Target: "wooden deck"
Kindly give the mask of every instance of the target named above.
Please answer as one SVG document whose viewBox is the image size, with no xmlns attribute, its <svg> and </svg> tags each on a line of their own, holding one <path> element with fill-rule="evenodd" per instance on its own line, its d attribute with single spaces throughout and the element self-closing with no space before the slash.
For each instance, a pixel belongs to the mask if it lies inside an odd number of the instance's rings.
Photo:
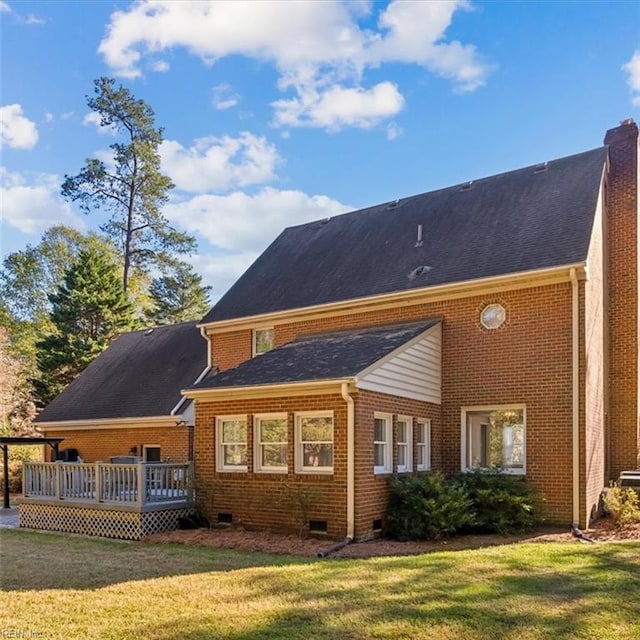
<svg viewBox="0 0 640 640">
<path fill-rule="evenodd" d="M 192 467 L 190 463 L 147 463 L 127 464 L 45 463 L 25 462 L 23 469 L 23 496 L 20 502 L 20 526 L 24 527 L 130 539 L 139 539 L 150 533 L 176 528 L 179 519 L 193 512 L 193 492 Z"/>
</svg>

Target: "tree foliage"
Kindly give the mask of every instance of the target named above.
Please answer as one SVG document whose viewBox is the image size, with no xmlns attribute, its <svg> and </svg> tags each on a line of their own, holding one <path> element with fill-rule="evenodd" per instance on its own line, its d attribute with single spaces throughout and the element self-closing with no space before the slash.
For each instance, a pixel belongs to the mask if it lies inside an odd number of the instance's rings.
<svg viewBox="0 0 640 640">
<path fill-rule="evenodd" d="M 165 269 L 165 274 L 153 280 L 149 288 L 150 299 L 152 307 L 146 316 L 155 324 L 170 324 L 201 319 L 209 309 L 209 294 L 211 287 L 202 285 L 202 277 L 194 272 L 193 268 L 187 263 L 180 261 L 174 261 L 170 268 Z"/>
<path fill-rule="evenodd" d="M 46 403 L 58 393 L 82 371 L 99 353 L 105 349 L 116 335 L 132 328 L 134 323 L 133 310 L 121 283 L 117 267 L 111 263 L 98 251 L 90 249 L 81 252 L 77 261 L 66 272 L 62 283 L 55 294 L 51 295 L 52 310 L 49 317 L 55 330 L 37 343 L 39 368 L 42 375 L 36 383 L 39 398 Z"/>
<path fill-rule="evenodd" d="M 190 253 L 196 244 L 193 238 L 172 228 L 160 210 L 168 199 L 168 193 L 174 186 L 169 178 L 161 173 L 158 149 L 162 141 L 162 129 L 155 127 L 153 109 L 145 102 L 136 98 L 123 86 L 116 87 L 113 78 L 101 77 L 95 81 L 95 97 L 87 97 L 88 106 L 100 116 L 101 126 L 113 129 L 125 139 L 110 145 L 113 155 L 112 165 L 91 157 L 76 176 L 65 176 L 61 194 L 72 201 L 77 202 L 85 213 L 98 209 L 111 214 L 108 222 L 102 227 L 121 248 L 123 257 L 123 283 L 126 292 L 132 268 L 144 268 L 152 263 L 161 264 L 173 253 Z"/>
</svg>

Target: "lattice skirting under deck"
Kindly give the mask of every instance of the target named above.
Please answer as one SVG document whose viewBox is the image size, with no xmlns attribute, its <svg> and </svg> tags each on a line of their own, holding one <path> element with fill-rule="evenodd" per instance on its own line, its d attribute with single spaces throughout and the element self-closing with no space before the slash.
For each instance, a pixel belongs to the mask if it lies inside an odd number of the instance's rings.
<svg viewBox="0 0 640 640">
<path fill-rule="evenodd" d="M 19 505 L 19 521 L 20 527 L 35 529 L 64 532 L 129 540 L 139 540 L 149 534 L 178 528 L 178 520 L 194 513 L 193 508 L 185 507 L 146 512 L 124 511 L 52 504 L 40 504 L 26 503 Z"/>
</svg>

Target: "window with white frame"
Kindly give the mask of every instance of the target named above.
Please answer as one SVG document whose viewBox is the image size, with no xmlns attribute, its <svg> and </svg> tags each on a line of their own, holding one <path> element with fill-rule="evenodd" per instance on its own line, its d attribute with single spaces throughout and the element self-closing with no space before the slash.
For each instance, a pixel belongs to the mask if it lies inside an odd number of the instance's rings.
<svg viewBox="0 0 640 640">
<path fill-rule="evenodd" d="M 422 419 L 417 421 L 417 440 L 416 444 L 417 448 L 417 470 L 422 471 L 431 469 L 431 421 L 427 419 Z"/>
<path fill-rule="evenodd" d="M 217 418 L 216 423 L 216 459 L 218 471 L 247 471 L 247 423 L 246 416 L 225 416 Z"/>
<path fill-rule="evenodd" d="M 400 473 L 413 471 L 413 418 L 405 416 L 397 416 L 397 437 L 396 441 L 397 449 L 397 471 Z"/>
<path fill-rule="evenodd" d="M 296 472 L 301 473 L 333 473 L 334 441 L 334 424 L 332 412 L 305 412 L 296 414 L 295 418 L 296 454 Z"/>
<path fill-rule="evenodd" d="M 254 466 L 255 471 L 279 473 L 287 472 L 288 421 L 286 414 L 271 414 L 254 416 L 254 441 L 255 445 Z"/>
<path fill-rule="evenodd" d="M 462 410 L 463 445 L 463 469 L 497 469 L 505 473 L 524 474 L 526 467 L 526 412 L 524 406 L 515 405 L 480 408 L 468 408 Z"/>
<path fill-rule="evenodd" d="M 274 348 L 274 330 L 272 326 L 267 328 L 258 328 L 253 330 L 252 335 L 252 352 L 253 356 L 260 355 Z"/>
<path fill-rule="evenodd" d="M 392 473 L 392 417 L 390 414 L 376 413 L 374 415 L 374 473 Z"/>
</svg>

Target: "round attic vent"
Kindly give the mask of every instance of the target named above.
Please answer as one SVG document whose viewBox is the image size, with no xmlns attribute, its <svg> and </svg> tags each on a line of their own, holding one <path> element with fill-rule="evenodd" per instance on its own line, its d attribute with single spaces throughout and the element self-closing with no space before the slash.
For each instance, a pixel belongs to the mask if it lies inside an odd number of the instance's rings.
<svg viewBox="0 0 640 640">
<path fill-rule="evenodd" d="M 485 306 L 480 315 L 480 321 L 483 327 L 487 329 L 497 329 L 503 324 L 506 318 L 506 309 L 501 305 L 496 303 Z"/>
</svg>

